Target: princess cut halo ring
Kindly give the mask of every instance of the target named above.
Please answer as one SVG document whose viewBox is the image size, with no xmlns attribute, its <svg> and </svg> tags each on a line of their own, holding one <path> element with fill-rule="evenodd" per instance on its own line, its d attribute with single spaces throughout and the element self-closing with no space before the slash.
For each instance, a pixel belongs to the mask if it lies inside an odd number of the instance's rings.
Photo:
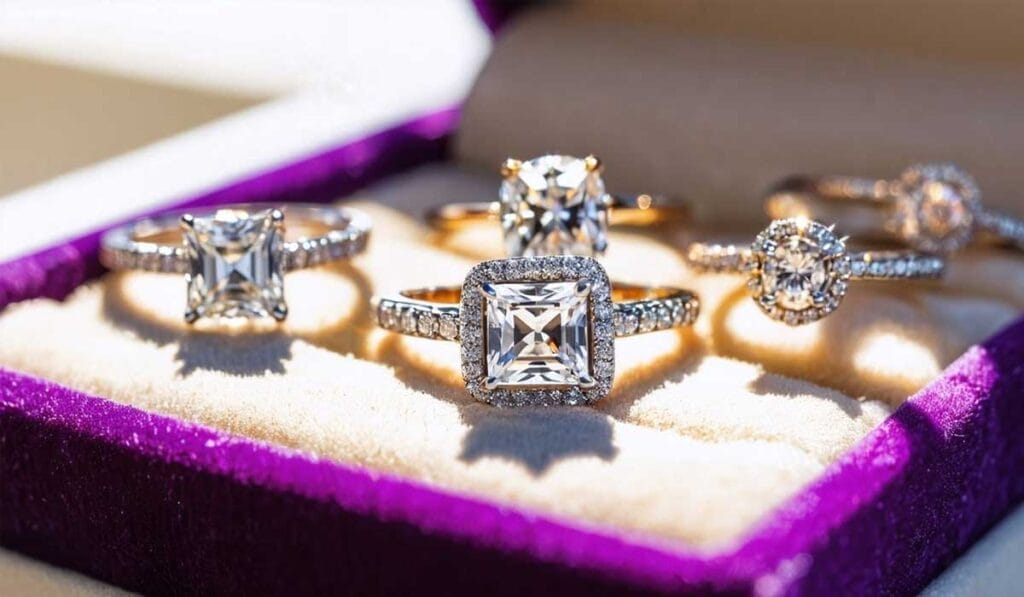
<svg viewBox="0 0 1024 597">
<path fill-rule="evenodd" d="M 373 315 L 381 328 L 410 335 L 461 342 L 462 374 L 469 392 L 477 399 L 496 406 L 575 405 L 592 403 L 609 394 L 614 374 L 614 338 L 693 324 L 699 310 L 698 300 L 692 293 L 674 288 L 611 285 L 602 266 L 593 258 L 578 256 L 549 256 L 530 258 L 514 258 L 483 262 L 470 270 L 462 286 L 405 291 L 397 295 L 374 299 Z"/>
<path fill-rule="evenodd" d="M 284 274 L 289 271 L 316 266 L 357 254 L 365 249 L 371 227 L 369 217 L 357 210 L 320 205 L 292 204 L 279 208 L 257 204 L 223 206 L 211 212 L 177 212 L 140 220 L 111 230 L 102 238 L 100 260 L 111 270 L 134 270 L 184 274 L 187 282 L 187 304 L 184 319 L 190 324 L 202 317 L 246 318 L 271 317 L 279 321 L 284 320 L 288 312 L 284 296 Z M 286 221 L 290 238 L 285 239 Z"/>
<path fill-rule="evenodd" d="M 773 319 L 795 326 L 816 321 L 830 314 L 839 306 L 847 291 L 848 282 L 853 279 L 890 280 L 925 279 L 939 278 L 944 272 L 945 262 L 942 258 L 911 251 L 848 251 L 845 239 L 836 235 L 832 227 L 804 219 L 794 218 L 773 221 L 768 228 L 760 233 L 749 247 L 695 243 L 688 248 L 687 260 L 692 266 L 701 271 L 743 273 L 748 276 L 747 285 L 760 309 Z"/>
<path fill-rule="evenodd" d="M 949 254 L 962 250 L 980 233 L 998 243 L 1024 250 L 1024 220 L 984 208 L 981 202 L 981 191 L 973 178 L 963 169 L 947 162 L 915 165 L 905 169 L 896 180 L 879 180 L 840 176 L 810 177 L 794 177 L 783 182 L 767 199 L 766 208 L 770 216 L 776 218 L 799 216 L 839 222 L 849 234 L 857 237 L 875 235 L 880 232 L 893 236 L 914 249 L 928 253 Z"/>
<path fill-rule="evenodd" d="M 688 212 L 684 205 L 648 195 L 618 196 L 607 193 L 602 176 L 603 165 L 594 155 L 581 158 L 564 155 L 546 155 L 525 161 L 509 158 L 501 167 L 502 180 L 497 202 L 455 203 L 441 206 L 430 211 L 426 217 L 433 227 L 443 230 L 452 230 L 482 219 L 499 219 L 503 230 L 505 249 L 508 256 L 576 255 L 601 256 L 608 247 L 607 232 L 610 219 L 616 224 L 643 225 L 684 220 Z"/>
</svg>

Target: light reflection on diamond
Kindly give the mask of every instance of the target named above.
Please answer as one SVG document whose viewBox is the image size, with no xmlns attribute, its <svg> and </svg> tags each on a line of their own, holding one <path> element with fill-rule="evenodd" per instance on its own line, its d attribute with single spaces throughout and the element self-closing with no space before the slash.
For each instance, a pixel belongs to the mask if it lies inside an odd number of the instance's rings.
<svg viewBox="0 0 1024 597">
<path fill-rule="evenodd" d="M 513 256 L 557 255 L 561 254 L 598 255 L 605 251 L 607 244 L 608 206 L 610 200 L 599 171 L 589 168 L 584 159 L 561 155 L 548 155 L 521 163 L 517 170 L 503 181 L 500 191 L 501 217 L 507 254 Z"/>
<path fill-rule="evenodd" d="M 590 356 L 588 299 L 589 291 L 579 289 L 577 282 L 511 283 L 485 285 L 484 294 L 486 301 L 486 352 L 488 385 L 495 387 L 567 386 L 586 385 L 590 383 Z"/>
<path fill-rule="evenodd" d="M 205 317 L 282 317 L 286 311 L 283 292 L 283 264 L 280 256 L 282 241 L 280 227 L 269 210 L 250 214 L 244 211 L 221 209 L 210 216 L 193 218 L 191 225 L 185 226 L 185 244 L 191 272 L 187 275 L 188 293 L 188 318 Z"/>
</svg>

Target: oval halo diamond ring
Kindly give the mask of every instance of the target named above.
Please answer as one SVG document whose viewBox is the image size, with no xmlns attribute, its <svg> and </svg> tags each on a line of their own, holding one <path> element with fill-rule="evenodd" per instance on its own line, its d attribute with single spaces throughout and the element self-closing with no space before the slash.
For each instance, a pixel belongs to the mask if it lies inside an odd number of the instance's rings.
<svg viewBox="0 0 1024 597">
<path fill-rule="evenodd" d="M 569 255 L 600 256 L 608 249 L 607 232 L 610 219 L 616 224 L 644 225 L 684 220 L 689 212 L 684 205 L 648 195 L 628 196 L 611 195 L 606 190 L 602 176 L 603 166 L 599 159 L 593 155 L 582 158 L 565 155 L 545 155 L 525 161 L 509 158 L 503 164 L 501 170 L 502 180 L 498 201 L 446 204 L 427 213 L 427 221 L 438 230 L 452 230 L 483 219 L 499 219 L 503 232 L 506 255 L 510 257 L 520 256 Z"/>
<path fill-rule="evenodd" d="M 594 259 L 580 256 L 549 256 L 486 261 L 472 268 L 461 287 L 445 287 L 406 291 L 397 295 L 374 299 L 373 313 L 380 328 L 410 335 L 461 342 L 462 374 L 469 392 L 477 399 L 496 406 L 561 405 L 591 404 L 609 394 L 614 374 L 614 338 L 693 324 L 699 310 L 698 300 L 692 293 L 675 288 L 610 285 L 604 268 Z"/>
<path fill-rule="evenodd" d="M 943 258 L 911 251 L 848 251 L 845 239 L 836 235 L 832 227 L 806 219 L 793 218 L 773 221 L 749 247 L 699 243 L 690 244 L 686 260 L 700 271 L 744 273 L 748 276 L 747 286 L 760 309 L 771 318 L 795 326 L 819 320 L 833 312 L 845 297 L 849 280 L 935 279 L 944 274 L 945 262 Z"/>
<path fill-rule="evenodd" d="M 939 254 L 950 254 L 962 250 L 981 232 L 996 242 L 1024 250 L 1024 220 L 984 208 L 981 202 L 981 192 L 973 177 L 960 167 L 949 163 L 916 164 L 906 169 L 894 180 L 881 180 L 839 176 L 809 177 L 794 177 L 785 181 L 767 198 L 765 206 L 770 216 L 776 218 L 800 216 L 821 220 L 836 221 L 849 233 L 856 237 L 875 235 L 882 232 L 892 236 L 918 251 Z M 843 210 L 841 203 L 851 200 L 869 208 L 858 215 L 848 203 Z"/>
<path fill-rule="evenodd" d="M 354 209 L 312 204 L 289 204 L 280 208 L 263 204 L 240 204 L 221 207 L 209 212 L 180 211 L 143 219 L 111 230 L 102 238 L 100 258 L 102 264 L 112 270 L 132 270 L 185 274 L 187 286 L 186 322 L 192 323 L 202 317 L 251 318 L 271 317 L 279 321 L 286 319 L 288 311 L 284 296 L 284 274 L 289 271 L 316 266 L 357 254 L 365 250 L 371 227 L 370 217 Z M 286 219 L 288 232 L 293 240 L 285 239 Z"/>
</svg>

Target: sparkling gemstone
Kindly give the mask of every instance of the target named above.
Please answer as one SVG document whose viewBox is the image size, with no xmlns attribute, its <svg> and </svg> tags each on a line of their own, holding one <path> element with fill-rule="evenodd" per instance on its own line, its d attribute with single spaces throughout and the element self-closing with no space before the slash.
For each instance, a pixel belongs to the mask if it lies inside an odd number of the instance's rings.
<svg viewBox="0 0 1024 597">
<path fill-rule="evenodd" d="M 813 295 L 825 293 L 831 281 L 828 262 L 824 259 L 823 251 L 814 239 L 798 234 L 787 236 L 766 260 L 762 268 L 761 283 L 763 293 L 774 295 L 776 304 L 786 309 L 798 311 L 814 306 Z"/>
<path fill-rule="evenodd" d="M 451 316 L 444 315 L 440 317 L 438 325 L 438 332 L 441 337 L 448 339 L 454 339 L 458 334 L 458 322 Z"/>
<path fill-rule="evenodd" d="M 433 335 L 434 319 L 433 315 L 429 313 L 421 313 L 418 319 L 417 328 L 418 333 L 423 336 L 429 336 Z"/>
<path fill-rule="evenodd" d="M 500 188 L 501 219 L 507 253 L 513 256 L 529 256 L 570 254 L 591 256 L 603 254 L 607 245 L 608 207 L 610 200 L 598 169 L 588 160 L 562 155 L 549 155 L 524 162 L 508 173 Z"/>
<path fill-rule="evenodd" d="M 530 387 L 587 386 L 594 384 L 591 376 L 590 321 L 588 303 L 589 289 L 586 284 L 572 281 L 484 284 L 482 289 L 485 299 L 486 353 L 486 386 L 492 387 L 526 388 Z"/>
<path fill-rule="evenodd" d="M 752 282 L 756 301 L 763 311 L 771 317 L 791 325 L 800 325 L 817 320 L 834 310 L 844 295 L 851 268 L 851 257 L 847 254 L 844 242 L 829 228 L 819 223 L 802 219 L 788 219 L 774 221 L 752 247 L 752 254 L 760 266 L 748 280 Z"/>
<path fill-rule="evenodd" d="M 892 223 L 899 235 L 918 250 L 948 252 L 958 250 L 967 244 L 971 239 L 980 193 L 973 179 L 964 171 L 950 164 L 925 164 L 909 168 L 901 176 L 902 191 L 897 194 Z"/>
<path fill-rule="evenodd" d="M 190 267 L 187 296 L 188 304 L 187 319 L 192 320 L 199 317 L 261 317 L 272 316 L 281 320 L 287 312 L 284 300 L 281 227 L 271 211 L 250 213 L 238 210 L 218 210 L 212 216 L 192 218 L 190 223 L 184 226 L 185 245 Z"/>
</svg>

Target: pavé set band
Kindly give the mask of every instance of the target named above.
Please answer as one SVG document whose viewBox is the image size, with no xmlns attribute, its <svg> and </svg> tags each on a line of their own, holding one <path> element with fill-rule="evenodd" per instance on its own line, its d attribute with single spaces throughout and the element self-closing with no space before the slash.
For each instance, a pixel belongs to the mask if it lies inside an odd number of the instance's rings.
<svg viewBox="0 0 1024 597">
<path fill-rule="evenodd" d="M 460 286 L 426 288 L 373 299 L 372 315 L 380 328 L 408 335 L 460 342 L 465 386 L 476 399 L 498 406 L 590 404 L 609 394 L 615 372 L 615 338 L 693 325 L 701 308 L 697 296 L 686 289 L 613 284 L 595 258 L 606 252 L 609 221 L 638 225 L 678 222 L 688 216 L 685 205 L 650 196 L 620 197 L 607 194 L 598 158 L 549 155 L 523 161 L 509 159 L 503 166 L 498 202 L 444 205 L 429 212 L 428 221 L 443 231 L 492 216 L 500 220 L 507 257 L 476 264 Z M 702 272 L 744 274 L 755 302 L 767 316 L 790 325 L 804 325 L 825 318 L 839 307 L 851 281 L 935 279 L 944 274 L 947 256 L 965 247 L 980 231 L 1002 243 L 1024 250 L 1024 221 L 981 208 L 979 190 L 971 177 L 954 165 L 936 164 L 910 167 L 895 182 L 839 177 L 800 177 L 787 180 L 768 196 L 765 209 L 776 219 L 748 245 L 692 243 L 684 256 L 691 267 Z M 100 261 L 110 269 L 184 274 L 187 286 L 185 320 L 190 324 L 201 318 L 286 318 L 285 273 L 354 256 L 366 248 L 371 227 L 369 217 L 356 210 L 332 206 L 241 204 L 204 211 L 170 213 L 113 229 L 102 240 Z M 910 247 L 906 250 L 851 250 L 833 227 L 819 221 L 837 221 L 857 238 L 889 234 Z"/>
<path fill-rule="evenodd" d="M 483 262 L 471 269 L 462 286 L 408 291 L 376 300 L 374 312 L 378 325 L 385 329 L 413 335 L 461 342 L 462 374 L 469 391 L 478 399 L 494 405 L 506 406 L 592 403 L 608 394 L 614 374 L 614 338 L 693 324 L 700 306 L 692 292 L 672 288 L 611 285 L 603 267 L 593 258 L 578 256 L 545 256 L 528 258 L 513 258 Z"/>
</svg>

